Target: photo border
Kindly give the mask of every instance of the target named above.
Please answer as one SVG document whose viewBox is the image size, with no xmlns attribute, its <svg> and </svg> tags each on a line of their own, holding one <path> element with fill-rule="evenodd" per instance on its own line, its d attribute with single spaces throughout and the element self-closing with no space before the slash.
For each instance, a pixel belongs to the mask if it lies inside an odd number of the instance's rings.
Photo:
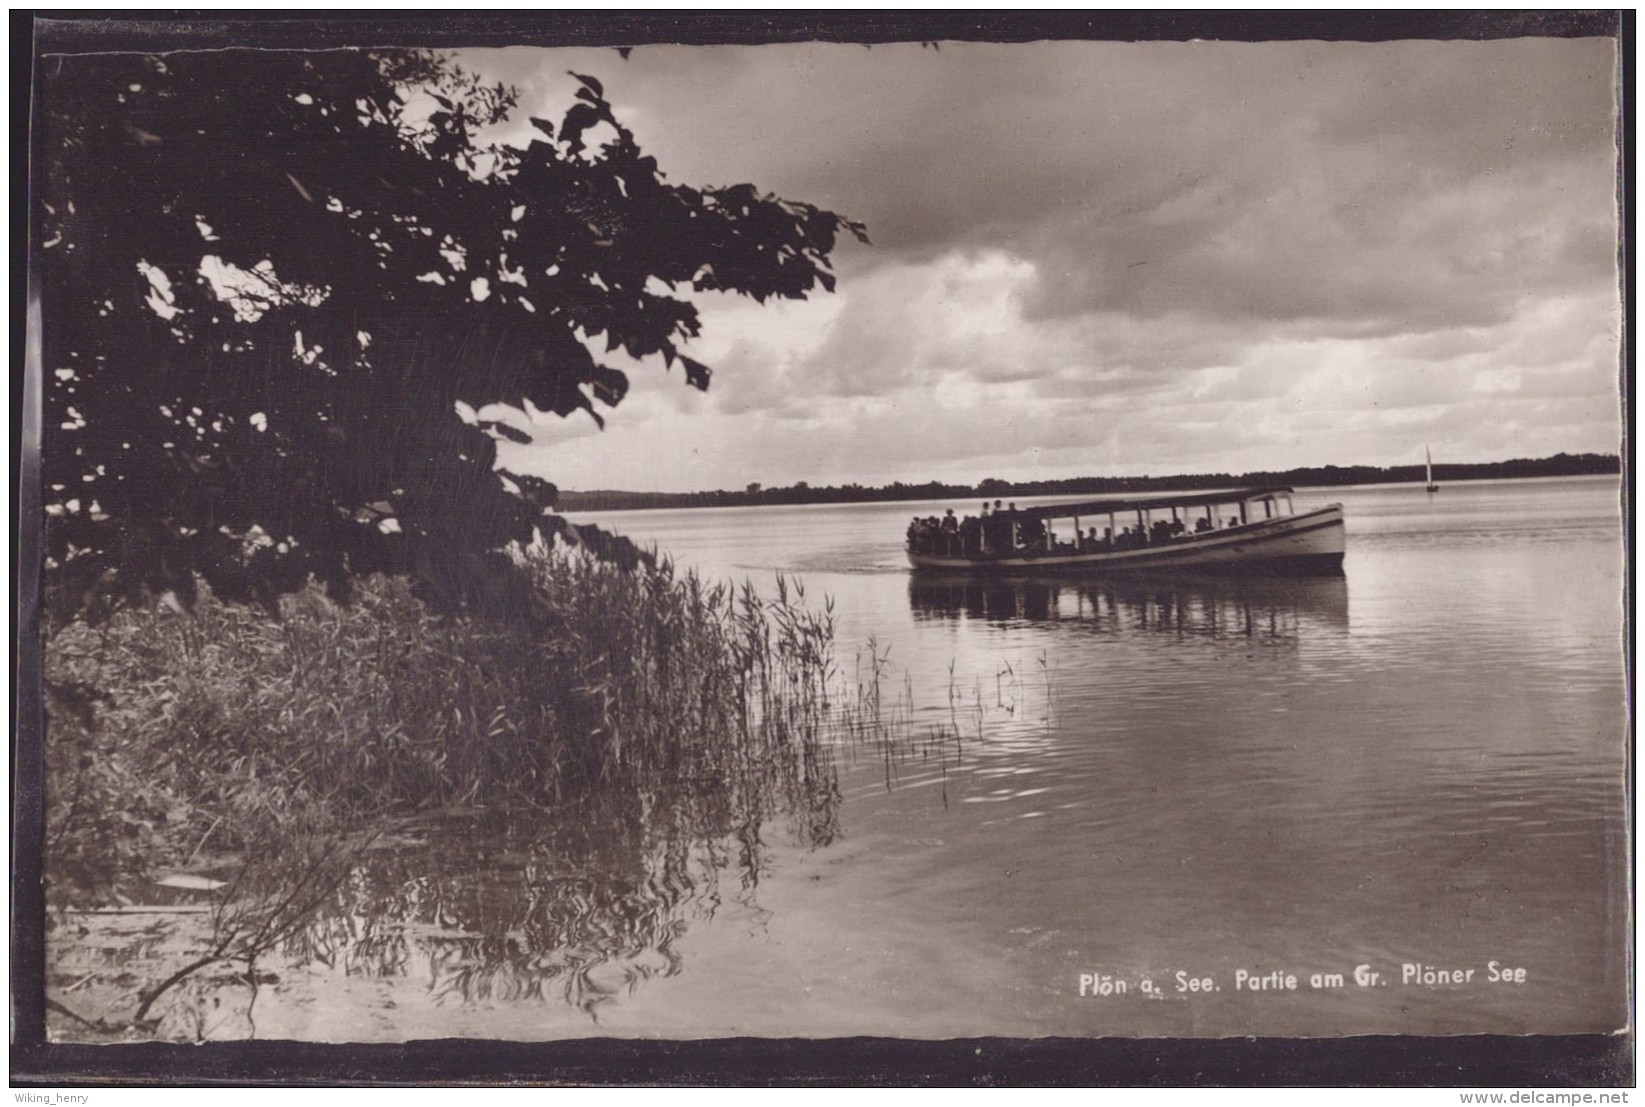
<svg viewBox="0 0 1645 1107">
<path fill-rule="evenodd" d="M 426 1041 L 381 1045 L 259 1041 L 203 1044 L 59 1044 L 45 1039 L 41 655 L 39 635 L 40 504 L 38 375 L 13 372 L 11 399 L 17 564 L 12 583 L 16 663 L 13 668 L 11 996 L 13 1086 L 320 1084 L 494 1085 L 498 1084 L 764 1086 L 793 1085 L 1266 1086 L 1633 1086 L 1634 943 L 1628 942 L 1629 1029 L 1615 1035 L 1183 1039 L 721 1039 L 698 1041 L 593 1038 L 530 1042 Z M 27 157 L 40 115 L 37 67 L 42 53 L 69 50 L 146 50 L 243 46 L 302 49 L 347 45 L 474 47 L 802 42 L 1033 41 L 1038 39 L 1320 41 L 1600 36 L 1617 39 L 1621 66 L 1620 140 L 1621 272 L 1624 293 L 1623 474 L 1627 526 L 1632 527 L 1633 239 L 1634 12 L 1630 11 L 1354 13 L 1297 12 L 1076 14 L 1055 12 L 591 12 L 444 18 L 375 14 L 351 20 L 241 14 L 190 18 L 12 12 L 13 242 L 38 242 L 31 203 L 41 168 Z M 37 319 L 28 251 L 12 251 L 12 364 L 26 367 Z M 1626 624 L 1632 633 L 1634 550 L 1628 542 Z M 1628 740 L 1630 834 L 1634 825 L 1632 713 Z M 1632 648 L 1626 658 L 1629 689 L 1634 676 Z M 1630 923 L 1636 906 L 1631 873 L 1629 879 Z"/>
</svg>

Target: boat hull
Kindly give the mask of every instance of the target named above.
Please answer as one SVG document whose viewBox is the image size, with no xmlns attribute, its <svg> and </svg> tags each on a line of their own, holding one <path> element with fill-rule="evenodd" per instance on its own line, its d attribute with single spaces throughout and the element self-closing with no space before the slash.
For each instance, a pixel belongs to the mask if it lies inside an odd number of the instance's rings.
<svg viewBox="0 0 1645 1107">
<path fill-rule="evenodd" d="M 1342 508 L 1335 504 L 1307 513 L 1252 523 L 1129 550 L 1040 553 L 1017 552 L 1006 556 L 979 557 L 908 551 L 909 562 L 915 569 L 1005 572 L 1027 570 L 1078 570 L 1088 572 L 1114 573 L 1183 570 L 1201 573 L 1255 573 L 1301 576 L 1340 575 L 1346 545 Z"/>
</svg>

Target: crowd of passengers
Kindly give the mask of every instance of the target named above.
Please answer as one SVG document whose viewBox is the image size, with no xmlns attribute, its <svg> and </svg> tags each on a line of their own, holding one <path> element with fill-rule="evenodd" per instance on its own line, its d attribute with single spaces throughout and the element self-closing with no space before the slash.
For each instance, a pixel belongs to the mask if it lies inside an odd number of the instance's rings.
<svg viewBox="0 0 1645 1107">
<path fill-rule="evenodd" d="M 1075 530 L 1071 540 L 1052 534 L 1040 517 L 1020 513 L 1014 501 L 1006 507 L 998 500 L 983 503 L 980 516 L 956 517 L 952 508 L 942 516 L 915 517 L 906 532 L 910 549 L 917 553 L 973 557 L 1010 553 L 1055 554 L 1090 552 L 1117 552 L 1148 547 L 1187 537 L 1189 528 L 1181 519 L 1155 520 L 1150 528 L 1125 526 L 1117 536 L 1110 527 Z M 1210 518 L 1200 517 L 1193 528 L 1196 535 L 1215 529 Z M 1238 518 L 1227 519 L 1225 526 L 1239 526 Z"/>
</svg>

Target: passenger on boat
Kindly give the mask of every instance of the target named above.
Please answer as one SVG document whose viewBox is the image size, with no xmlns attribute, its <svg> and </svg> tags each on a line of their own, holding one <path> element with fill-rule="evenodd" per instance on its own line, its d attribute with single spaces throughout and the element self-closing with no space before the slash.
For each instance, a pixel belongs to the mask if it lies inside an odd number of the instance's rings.
<svg viewBox="0 0 1645 1107">
<path fill-rule="evenodd" d="M 945 516 L 941 520 L 941 528 L 944 532 L 951 533 L 957 533 L 959 528 L 959 523 L 954 513 L 953 509 L 947 509 Z"/>
<path fill-rule="evenodd" d="M 982 534 L 988 553 L 998 555 L 1009 553 L 1014 548 L 1012 523 L 1008 515 L 997 507 L 982 524 Z"/>
<path fill-rule="evenodd" d="M 939 520 L 935 515 L 915 519 L 916 541 L 925 552 L 941 552 L 945 542 L 945 537 L 942 532 Z"/>
<path fill-rule="evenodd" d="M 1213 527 L 1211 520 L 1206 517 L 1202 517 L 1196 522 L 1195 531 L 1196 534 L 1211 531 Z"/>
<path fill-rule="evenodd" d="M 982 504 L 981 511 L 981 517 L 986 518 L 989 514 L 990 507 L 988 501 L 985 500 Z"/>
<path fill-rule="evenodd" d="M 976 556 L 980 554 L 981 538 L 983 521 L 977 517 L 968 515 L 959 525 L 959 536 L 963 554 L 967 556 Z"/>
</svg>

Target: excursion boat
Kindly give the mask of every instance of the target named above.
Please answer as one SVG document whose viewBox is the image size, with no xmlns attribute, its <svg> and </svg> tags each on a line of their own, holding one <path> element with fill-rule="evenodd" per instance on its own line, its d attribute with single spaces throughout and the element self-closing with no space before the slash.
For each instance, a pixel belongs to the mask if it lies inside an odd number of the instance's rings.
<svg viewBox="0 0 1645 1107">
<path fill-rule="evenodd" d="M 1291 488 L 1276 486 L 1032 506 L 1016 510 L 996 510 L 982 517 L 915 518 L 908 529 L 907 557 L 918 570 L 1020 571 L 1064 568 L 1107 573 L 1172 570 L 1208 573 L 1257 573 L 1301 576 L 1340 575 L 1346 543 L 1341 504 L 1295 514 Z"/>
</svg>

